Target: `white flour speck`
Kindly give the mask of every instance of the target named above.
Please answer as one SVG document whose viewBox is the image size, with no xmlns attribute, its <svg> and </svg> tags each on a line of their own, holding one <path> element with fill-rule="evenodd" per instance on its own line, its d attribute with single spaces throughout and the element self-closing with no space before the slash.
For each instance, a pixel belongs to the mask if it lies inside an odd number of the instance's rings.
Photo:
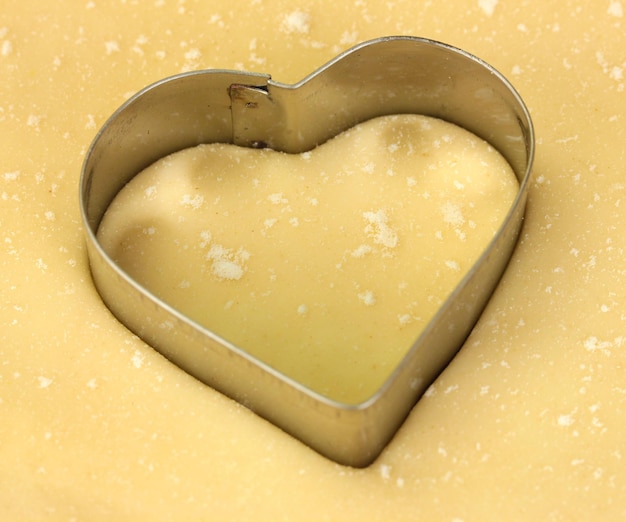
<svg viewBox="0 0 626 522">
<path fill-rule="evenodd" d="M 12 42 L 8 40 L 4 40 L 6 41 L 3 41 L 1 46 L 0 49 L 0 54 L 2 54 L 2 56 L 7 56 L 12 53 L 13 47 Z"/>
<path fill-rule="evenodd" d="M 409 385 L 411 390 L 417 390 L 423 383 L 423 378 L 419 377 L 415 377 L 410 381 L 410 385 Z"/>
<path fill-rule="evenodd" d="M 363 171 L 369 174 L 372 174 L 375 170 L 375 164 L 372 162 L 368 162 L 367 164 L 363 166 Z"/>
<path fill-rule="evenodd" d="M 455 204 L 450 202 L 445 202 L 441 208 L 443 216 L 445 222 L 456 227 L 462 226 L 465 222 L 465 219 L 461 210 L 459 206 Z"/>
<path fill-rule="evenodd" d="M 199 68 L 202 55 L 201 51 L 197 48 L 192 48 L 184 53 L 185 62 L 183 66 L 183 71 L 188 71 L 194 69 Z"/>
<path fill-rule="evenodd" d="M 487 16 L 491 17 L 493 14 L 498 3 L 498 0 L 478 0 L 478 4 L 480 8 Z"/>
<path fill-rule="evenodd" d="M 109 55 L 115 52 L 119 52 L 119 46 L 118 42 L 114 41 L 106 41 L 105 44 L 106 54 Z"/>
<path fill-rule="evenodd" d="M 212 24 L 216 24 L 220 27 L 224 27 L 224 23 L 220 14 L 212 14 L 209 19 L 209 23 Z"/>
<path fill-rule="evenodd" d="M 211 241 L 212 237 L 210 231 L 203 231 L 199 234 L 201 239 L 200 246 L 201 248 L 205 248 Z"/>
<path fill-rule="evenodd" d="M 363 244 L 354 249 L 351 253 L 351 256 L 357 258 L 361 258 L 372 251 L 372 249 L 369 245 Z"/>
<path fill-rule="evenodd" d="M 341 36 L 340 41 L 341 44 L 346 45 L 350 45 L 355 44 L 358 40 L 358 33 L 355 31 L 344 31 Z"/>
<path fill-rule="evenodd" d="M 28 116 L 27 120 L 27 124 L 29 127 L 38 128 L 39 125 L 42 119 L 42 116 L 32 114 Z"/>
<path fill-rule="evenodd" d="M 131 361 L 134 367 L 138 369 L 142 367 L 144 359 L 144 357 L 139 351 L 135 351 L 131 359 Z"/>
<path fill-rule="evenodd" d="M 583 341 L 583 345 L 586 350 L 590 352 L 594 352 L 599 351 L 606 355 L 610 355 L 610 349 L 614 344 L 610 341 L 603 341 L 599 340 L 596 336 L 591 336 Z"/>
<path fill-rule="evenodd" d="M 367 306 L 371 306 L 375 304 L 376 300 L 373 292 L 369 290 L 366 291 L 358 294 L 359 299 Z"/>
<path fill-rule="evenodd" d="M 310 31 L 311 18 L 309 14 L 300 10 L 296 10 L 285 15 L 282 20 L 280 27 L 280 30 L 288 34 L 295 33 L 306 34 Z"/>
<path fill-rule="evenodd" d="M 621 2 L 618 0 L 611 0 L 609 6 L 608 11 L 607 11 L 609 15 L 621 18 L 623 15 L 623 8 Z"/>
<path fill-rule="evenodd" d="M 47 388 L 52 384 L 53 380 L 49 378 L 43 376 L 39 376 L 37 379 L 39 383 L 39 388 L 43 389 Z"/>
<path fill-rule="evenodd" d="M 374 242 L 389 248 L 393 248 L 396 247 L 398 239 L 397 235 L 388 224 L 388 217 L 384 210 L 381 209 L 375 212 L 371 211 L 363 213 L 363 217 L 367 220 L 368 224 L 364 229 L 365 233 L 373 237 Z"/>
<path fill-rule="evenodd" d="M 160 329 L 170 331 L 174 329 L 174 323 L 173 321 L 168 319 L 161 322 L 158 325 Z"/>
<path fill-rule="evenodd" d="M 212 266 L 213 273 L 217 276 L 222 279 L 237 280 L 241 278 L 243 274 L 243 268 L 235 262 L 227 259 L 215 259 Z"/>
<path fill-rule="evenodd" d="M 411 315 L 409 314 L 400 314 L 402 315 L 398 315 L 398 319 L 399 323 L 403 326 L 409 324 L 411 321 Z"/>
<path fill-rule="evenodd" d="M 270 195 L 269 195 L 267 199 L 273 204 L 287 203 L 288 201 L 287 199 L 283 197 L 283 193 L 275 193 Z"/>
<path fill-rule="evenodd" d="M 623 73 L 623 68 L 618 66 L 614 66 L 610 69 L 609 76 L 612 80 L 618 81 L 622 80 L 624 76 Z"/>
<path fill-rule="evenodd" d="M 221 279 L 232 280 L 238 280 L 243 276 L 244 272 L 243 263 L 251 256 L 248 252 L 240 248 L 236 253 L 218 244 L 212 244 L 207 254 L 206 258 L 212 261 L 212 270 L 215 276 Z"/>
<path fill-rule="evenodd" d="M 185 59 L 190 60 L 196 60 L 200 58 L 201 54 L 200 50 L 196 48 L 193 48 L 189 50 L 184 54 Z"/>
<path fill-rule="evenodd" d="M 456 384 L 448 386 L 444 391 L 444 394 L 448 394 L 455 391 L 459 389 L 459 385 L 457 384 Z"/>
<path fill-rule="evenodd" d="M 36 267 L 42 271 L 46 271 L 48 267 L 48 265 L 44 262 L 42 258 L 38 258 L 35 262 Z"/>
<path fill-rule="evenodd" d="M 192 196 L 187 194 L 182 197 L 180 201 L 181 205 L 188 206 L 194 209 L 200 208 L 204 202 L 204 198 L 200 195 Z"/>
<path fill-rule="evenodd" d="M 85 129 L 95 129 L 97 126 L 94 115 L 90 114 L 88 114 L 87 117 L 87 122 L 85 125 Z"/>
<path fill-rule="evenodd" d="M 445 263 L 446 267 L 454 271 L 458 271 L 460 270 L 460 266 L 459 265 L 456 261 L 452 260 L 446 260 Z"/>
</svg>

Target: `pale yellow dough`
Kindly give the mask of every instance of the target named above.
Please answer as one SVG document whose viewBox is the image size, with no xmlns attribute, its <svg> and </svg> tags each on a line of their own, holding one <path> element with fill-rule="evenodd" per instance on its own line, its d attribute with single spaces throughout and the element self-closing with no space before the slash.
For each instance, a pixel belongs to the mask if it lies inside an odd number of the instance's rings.
<svg viewBox="0 0 626 522">
<path fill-rule="evenodd" d="M 2 0 L 0 20 L 0 521 L 292 521 L 425 522 L 618 520 L 626 518 L 626 155 L 626 0 L 454 0 L 444 1 L 316 0 L 61 0 Z M 336 465 L 252 413 L 184 373 L 124 328 L 101 302 L 90 278 L 78 205 L 78 179 L 84 155 L 97 130 L 128 97 L 152 82 L 176 73 L 205 67 L 267 72 L 279 82 L 295 82 L 352 45 L 370 38 L 394 34 L 423 36 L 458 46 L 489 62 L 513 82 L 531 111 L 537 134 L 537 156 L 521 241 L 503 278 L 470 339 L 414 409 L 380 457 L 366 469 L 356 470 Z"/>
<path fill-rule="evenodd" d="M 490 145 L 455 125 L 419 115 L 398 115 L 378 118 L 358 125 L 311 151 L 297 155 L 218 144 L 202 145 L 164 158 L 138 175 L 119 193 L 107 211 L 97 234 L 103 247 L 118 264 L 146 288 L 194 320 L 288 376 L 331 399 L 353 404 L 366 400 L 379 389 L 439 307 L 489 243 L 511 205 L 519 185 L 509 165 Z"/>
</svg>

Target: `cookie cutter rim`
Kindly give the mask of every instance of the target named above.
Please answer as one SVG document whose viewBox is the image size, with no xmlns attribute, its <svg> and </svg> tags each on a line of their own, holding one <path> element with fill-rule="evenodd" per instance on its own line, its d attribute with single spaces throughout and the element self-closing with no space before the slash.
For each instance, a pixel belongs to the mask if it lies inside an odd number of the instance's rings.
<svg viewBox="0 0 626 522">
<path fill-rule="evenodd" d="M 269 75 L 225 70 L 204 70 L 174 75 L 149 85 L 125 102 L 98 131 L 85 157 L 81 173 L 79 200 L 92 278 L 103 301 L 119 321 L 183 370 L 247 407 L 333 461 L 356 467 L 366 467 L 380 454 L 424 391 L 454 357 L 480 316 L 499 281 L 514 250 L 522 227 L 534 155 L 534 132 L 531 117 L 521 97 L 507 79 L 486 62 L 458 48 L 434 40 L 409 36 L 388 36 L 364 42 L 344 52 L 295 84 L 274 82 Z M 505 219 L 487 248 L 440 308 L 397 367 L 373 396 L 359 404 L 345 404 L 328 398 L 300 384 L 184 316 L 137 283 L 113 262 L 99 244 L 95 232 L 114 195 L 135 175 L 162 156 L 202 143 L 223 142 L 252 147 L 266 146 L 292 153 L 307 151 L 357 123 L 384 114 L 417 113 L 440 118 L 461 126 L 489 142 L 509 161 L 519 181 L 519 190 Z"/>
</svg>

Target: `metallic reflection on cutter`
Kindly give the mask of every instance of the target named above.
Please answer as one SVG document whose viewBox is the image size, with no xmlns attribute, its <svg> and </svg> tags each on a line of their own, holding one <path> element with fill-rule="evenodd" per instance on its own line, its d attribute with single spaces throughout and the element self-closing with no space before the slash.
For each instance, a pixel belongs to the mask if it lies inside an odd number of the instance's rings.
<svg viewBox="0 0 626 522">
<path fill-rule="evenodd" d="M 116 111 L 97 134 L 85 158 L 80 183 L 80 202 L 93 280 L 104 302 L 121 322 L 185 371 L 243 404 L 324 455 L 340 463 L 360 467 L 370 464 L 393 436 L 419 397 L 458 351 L 486 305 L 511 257 L 522 225 L 534 152 L 532 120 L 520 96 L 503 76 L 480 59 L 446 44 L 415 37 L 385 37 L 360 44 L 345 52 L 298 83 L 289 86 L 272 80 L 268 75 L 221 70 L 196 71 L 167 78 L 142 90 Z M 504 222 L 484 253 L 456 288 L 378 392 L 363 404 L 347 405 L 325 398 L 278 372 L 189 319 L 141 287 L 111 260 L 96 240 L 96 230 L 111 200 L 132 177 L 155 161 L 171 153 L 203 143 L 220 142 L 252 147 L 266 146 L 293 154 L 309 150 L 353 125 L 378 115 L 415 113 L 436 117 L 459 125 L 488 141 L 509 161 L 520 183 L 519 191 Z"/>
</svg>

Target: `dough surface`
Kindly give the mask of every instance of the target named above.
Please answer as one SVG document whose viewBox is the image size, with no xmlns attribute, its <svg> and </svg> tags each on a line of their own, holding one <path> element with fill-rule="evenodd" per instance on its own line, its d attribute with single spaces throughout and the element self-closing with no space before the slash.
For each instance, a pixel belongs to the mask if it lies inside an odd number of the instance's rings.
<svg viewBox="0 0 626 522">
<path fill-rule="evenodd" d="M 106 252 L 139 283 L 189 317 L 288 376 L 331 399 L 351 404 L 366 401 L 380 388 L 440 306 L 483 251 L 502 222 L 518 190 L 518 182 L 506 161 L 488 144 L 455 125 L 416 114 L 381 117 L 358 125 L 309 152 L 297 155 L 218 144 L 201 145 L 164 158 L 135 177 L 112 202 L 97 233 Z"/>
<path fill-rule="evenodd" d="M 33 0 L 4 0 L 0 12 L 0 437 L 0 519 L 52 521 L 330 520 L 357 521 L 620 520 L 626 515 L 626 384 L 626 270 L 626 205 L 624 176 L 626 132 L 626 5 L 624 0 L 529 0 L 523 3 L 488 0 L 413 1 L 185 0 L 121 1 L 71 0 L 49 3 Z M 91 283 L 77 198 L 80 166 L 91 140 L 113 111 L 140 88 L 169 75 L 204 67 L 267 72 L 280 82 L 296 82 L 355 43 L 391 33 L 428 37 L 463 48 L 493 65 L 513 82 L 531 111 L 537 134 L 537 157 L 521 241 L 500 284 L 470 339 L 416 407 L 381 456 L 367 469 L 355 470 L 334 464 L 250 412 L 186 375 L 125 329 L 106 309 Z"/>
</svg>

